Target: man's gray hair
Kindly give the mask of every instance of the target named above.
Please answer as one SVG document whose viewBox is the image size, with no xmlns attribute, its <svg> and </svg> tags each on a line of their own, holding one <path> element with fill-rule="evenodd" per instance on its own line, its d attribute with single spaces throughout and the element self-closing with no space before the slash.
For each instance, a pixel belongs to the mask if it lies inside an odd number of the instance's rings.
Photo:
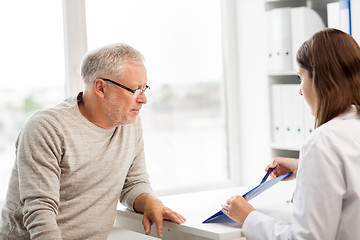
<svg viewBox="0 0 360 240">
<path fill-rule="evenodd" d="M 121 78 L 122 70 L 124 63 L 128 63 L 143 64 L 144 60 L 143 55 L 139 51 L 128 45 L 123 43 L 118 44 L 114 44 L 103 47 L 93 51 L 87 54 L 84 59 L 82 63 L 81 70 L 81 76 L 83 80 L 85 85 L 89 85 L 94 82 L 97 78 L 101 77 L 108 78 Z"/>
</svg>

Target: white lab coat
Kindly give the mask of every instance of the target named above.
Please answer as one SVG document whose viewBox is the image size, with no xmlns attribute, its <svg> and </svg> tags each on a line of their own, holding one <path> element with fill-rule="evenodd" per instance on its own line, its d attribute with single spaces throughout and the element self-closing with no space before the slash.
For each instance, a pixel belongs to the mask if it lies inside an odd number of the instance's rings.
<svg viewBox="0 0 360 240">
<path fill-rule="evenodd" d="M 313 239 L 326 240 L 336 239 L 340 240 L 355 239 L 360 239 L 360 120 L 355 111 L 352 110 L 337 117 L 317 128 L 301 148 L 294 201 L 292 221 L 288 224 L 256 211 L 249 214 L 243 225 L 242 231 L 248 240 L 257 239 L 304 239 L 309 240 Z"/>
</svg>

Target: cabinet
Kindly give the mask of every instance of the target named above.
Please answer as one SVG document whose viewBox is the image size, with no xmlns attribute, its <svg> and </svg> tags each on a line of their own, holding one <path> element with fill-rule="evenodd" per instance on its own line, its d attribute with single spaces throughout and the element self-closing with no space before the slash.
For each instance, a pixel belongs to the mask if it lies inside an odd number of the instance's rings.
<svg viewBox="0 0 360 240">
<path fill-rule="evenodd" d="M 295 58 L 298 47 L 314 33 L 327 26 L 327 3 L 337 2 L 333 0 L 315 0 L 311 1 L 299 0 L 274 0 L 270 1 L 265 1 L 265 8 L 267 16 L 267 45 L 268 70 L 267 79 L 269 94 L 269 100 L 271 135 L 271 157 L 287 157 L 298 158 L 300 147 L 313 130 L 314 124 L 314 118 L 303 97 L 299 95 L 300 84 L 297 74 L 296 63 Z"/>
</svg>

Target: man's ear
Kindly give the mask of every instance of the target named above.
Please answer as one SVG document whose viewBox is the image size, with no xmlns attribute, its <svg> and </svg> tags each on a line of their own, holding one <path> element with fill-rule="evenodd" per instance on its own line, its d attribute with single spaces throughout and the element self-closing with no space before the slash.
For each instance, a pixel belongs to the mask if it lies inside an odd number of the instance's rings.
<svg viewBox="0 0 360 240">
<path fill-rule="evenodd" d="M 98 95 L 98 96 L 103 98 L 104 97 L 105 85 L 105 81 L 102 81 L 104 80 L 98 78 L 98 79 L 95 80 L 94 85 L 93 84 L 95 94 Z"/>
</svg>

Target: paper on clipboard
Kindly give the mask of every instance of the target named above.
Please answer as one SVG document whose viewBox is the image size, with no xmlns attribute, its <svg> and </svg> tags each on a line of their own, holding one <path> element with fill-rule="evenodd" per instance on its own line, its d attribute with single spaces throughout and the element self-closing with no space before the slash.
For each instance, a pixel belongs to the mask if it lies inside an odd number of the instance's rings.
<svg viewBox="0 0 360 240">
<path fill-rule="evenodd" d="M 248 201 L 252 199 L 282 180 L 292 174 L 290 173 L 283 175 L 260 184 L 243 195 L 242 196 L 248 200 L 246 201 Z M 221 211 L 219 211 L 201 223 L 217 223 L 234 222 L 229 218 Z"/>
</svg>

